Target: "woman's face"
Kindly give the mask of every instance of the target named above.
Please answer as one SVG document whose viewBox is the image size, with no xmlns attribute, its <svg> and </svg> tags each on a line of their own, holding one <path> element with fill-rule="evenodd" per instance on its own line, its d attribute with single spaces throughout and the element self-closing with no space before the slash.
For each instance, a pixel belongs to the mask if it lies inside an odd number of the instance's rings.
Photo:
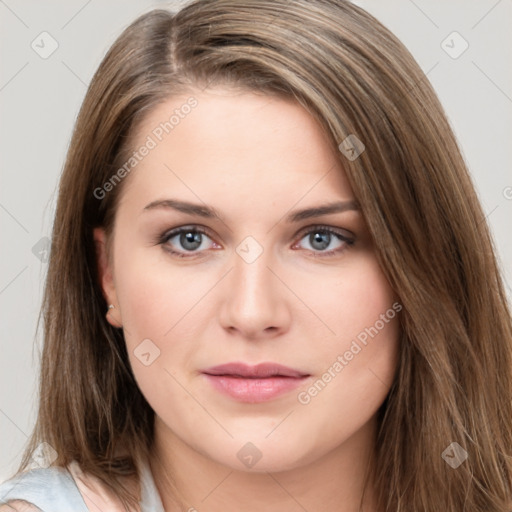
<svg viewBox="0 0 512 512">
<path fill-rule="evenodd" d="M 170 99 L 156 108 L 138 129 L 134 149 L 137 153 L 118 176 L 126 181 L 116 215 L 111 263 L 100 253 L 101 282 L 108 301 L 117 306 L 106 315 L 112 325 L 122 326 L 133 371 L 139 387 L 156 414 L 156 437 L 184 444 L 216 462 L 238 469 L 276 471 L 298 467 L 332 452 L 372 424 L 392 382 L 397 360 L 399 306 L 378 264 L 370 236 L 342 168 L 343 154 L 333 150 L 317 122 L 297 103 L 273 97 L 219 88 Z M 221 376 L 206 375 L 212 367 L 239 362 L 251 367 L 265 362 L 283 365 L 297 373 L 271 368 L 266 376 L 240 378 L 243 368 L 220 369 Z M 94 230 L 100 251 L 104 250 L 102 229 Z M 328 213 L 313 210 L 328 205 L 339 205 Z"/>
</svg>

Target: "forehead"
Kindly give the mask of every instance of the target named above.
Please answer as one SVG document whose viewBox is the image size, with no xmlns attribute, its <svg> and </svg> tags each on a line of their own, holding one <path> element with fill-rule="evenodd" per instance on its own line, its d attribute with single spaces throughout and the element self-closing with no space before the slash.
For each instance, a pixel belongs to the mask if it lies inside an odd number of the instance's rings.
<svg viewBox="0 0 512 512">
<path fill-rule="evenodd" d="M 188 196 L 208 196 L 214 204 L 214 195 L 229 196 L 230 191 L 248 199 L 256 195 L 285 203 L 309 193 L 322 199 L 328 191 L 331 197 L 351 197 L 352 193 L 341 165 L 340 157 L 319 123 L 300 105 L 295 101 L 274 96 L 218 88 L 202 92 L 191 90 L 190 94 L 173 96 L 156 106 L 135 129 L 132 145 L 133 151 L 139 154 L 127 181 L 127 195 L 135 191 L 140 200 L 154 200 L 158 194 L 180 190 Z"/>
</svg>

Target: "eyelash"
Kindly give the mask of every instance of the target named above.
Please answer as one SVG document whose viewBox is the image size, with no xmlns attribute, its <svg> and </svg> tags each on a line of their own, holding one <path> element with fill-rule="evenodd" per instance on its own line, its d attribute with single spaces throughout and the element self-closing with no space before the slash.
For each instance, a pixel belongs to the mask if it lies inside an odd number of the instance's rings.
<svg viewBox="0 0 512 512">
<path fill-rule="evenodd" d="M 315 225 L 306 228 L 300 232 L 300 241 L 307 235 L 314 233 L 328 233 L 336 237 L 345 244 L 339 248 L 328 251 L 308 251 L 316 257 L 330 257 L 338 255 L 354 245 L 355 239 L 343 235 L 340 231 L 328 226 L 320 225 Z M 171 249 L 167 244 L 169 240 L 183 233 L 199 233 L 205 235 L 209 238 L 213 238 L 209 235 L 207 230 L 197 225 L 191 226 L 183 226 L 161 234 L 156 241 L 156 243 L 162 245 L 167 252 L 180 258 L 189 258 L 201 253 L 194 251 L 189 251 L 185 253 Z"/>
</svg>

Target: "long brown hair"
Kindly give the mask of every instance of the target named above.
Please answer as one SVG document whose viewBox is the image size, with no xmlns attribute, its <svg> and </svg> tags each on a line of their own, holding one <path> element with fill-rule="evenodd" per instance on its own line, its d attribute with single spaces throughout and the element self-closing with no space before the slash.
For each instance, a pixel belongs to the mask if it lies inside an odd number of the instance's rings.
<svg viewBox="0 0 512 512">
<path fill-rule="evenodd" d="M 122 484 L 122 475 L 138 474 L 139 464 L 152 444 L 154 413 L 138 388 L 129 364 L 122 331 L 105 322 L 106 305 L 99 283 L 92 229 L 102 225 L 111 234 L 117 202 L 128 177 L 100 200 L 95 192 L 115 174 L 133 150 L 130 137 L 145 115 L 166 97 L 219 83 L 295 99 L 319 120 L 335 149 L 350 135 L 358 136 L 366 148 L 355 160 L 338 153 L 373 238 L 381 267 L 402 304 L 400 356 L 395 380 L 379 414 L 379 427 L 372 476 L 382 510 L 397 512 L 441 511 L 510 512 L 512 505 L 512 337 L 511 318 L 486 221 L 458 145 L 436 95 L 421 69 L 400 41 L 367 12 L 345 0 L 197 0 L 174 14 L 161 9 L 148 12 L 126 28 L 105 56 L 90 85 L 76 123 L 60 185 L 43 306 L 44 332 L 38 419 L 19 471 L 27 467 L 34 449 L 43 441 L 54 447 L 58 455 L 53 464 L 64 466 L 73 460 L 112 487 L 128 506 L 137 500 Z M 467 459 L 455 469 L 442 456 L 455 441 L 467 454 Z"/>
</svg>

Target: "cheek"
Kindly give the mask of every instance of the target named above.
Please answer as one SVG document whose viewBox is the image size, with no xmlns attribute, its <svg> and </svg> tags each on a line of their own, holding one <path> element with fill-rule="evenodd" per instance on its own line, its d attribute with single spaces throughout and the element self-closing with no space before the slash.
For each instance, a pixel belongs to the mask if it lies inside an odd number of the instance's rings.
<svg viewBox="0 0 512 512">
<path fill-rule="evenodd" d="M 205 323 L 204 319 L 210 311 L 207 293 L 215 284 L 217 277 L 206 269 L 203 276 L 199 270 L 193 271 L 170 265 L 164 252 L 150 251 L 143 249 L 117 250 L 118 256 L 114 262 L 117 297 L 122 315 L 123 330 L 131 366 L 139 387 L 153 408 L 158 411 L 163 402 L 174 398 L 187 399 L 180 391 L 178 381 L 173 378 L 176 366 L 183 370 L 193 364 L 191 359 Z"/>
<path fill-rule="evenodd" d="M 172 329 L 186 313 L 187 303 L 186 297 L 190 288 L 181 282 L 178 272 L 174 277 L 175 287 L 169 288 L 170 277 L 163 275 L 159 266 L 151 266 L 151 262 L 134 256 L 130 258 L 120 258 L 116 267 L 116 292 L 122 314 L 123 330 L 130 364 L 139 388 L 154 411 L 160 411 L 165 403 L 172 403 L 177 399 L 176 392 L 177 386 L 171 375 L 170 361 L 183 359 L 183 354 L 179 354 L 184 344 L 177 343 L 170 345 L 168 342 L 176 332 Z"/>
<path fill-rule="evenodd" d="M 304 390 L 298 401 L 314 416 L 325 419 L 325 414 L 334 421 L 325 421 L 326 432 L 333 436 L 339 435 L 340 424 L 349 430 L 362 426 L 376 411 L 388 393 L 394 377 L 397 363 L 399 339 L 399 313 L 401 307 L 375 259 L 371 257 L 358 260 L 358 268 L 347 269 L 339 279 L 330 281 L 317 296 L 316 307 L 324 313 L 325 322 L 334 332 L 318 338 L 316 344 L 315 380 Z"/>
<path fill-rule="evenodd" d="M 208 284 L 211 279 L 203 278 L 199 275 L 191 276 L 191 273 L 172 265 L 166 260 L 167 256 L 163 251 L 155 251 L 144 248 L 126 252 L 130 257 L 120 255 L 115 263 L 116 289 L 122 313 L 123 328 L 130 338 L 133 344 L 137 338 L 150 337 L 161 340 L 171 335 L 170 332 L 183 318 L 195 315 L 194 307 L 205 294 L 208 289 Z"/>
<path fill-rule="evenodd" d="M 392 307 L 396 299 L 388 282 L 378 264 L 373 254 L 365 254 L 356 260 L 338 273 L 338 275 L 322 281 L 322 286 L 314 288 L 309 282 L 309 298 L 330 332 L 326 330 L 325 343 L 320 344 L 330 353 L 332 349 L 341 350 L 360 334 L 362 339 L 366 330 L 377 324 L 377 329 L 387 336 L 393 337 L 391 321 L 396 316 L 396 311 Z M 383 314 L 385 322 L 381 323 Z M 316 290 L 312 295 L 311 290 Z"/>
</svg>

